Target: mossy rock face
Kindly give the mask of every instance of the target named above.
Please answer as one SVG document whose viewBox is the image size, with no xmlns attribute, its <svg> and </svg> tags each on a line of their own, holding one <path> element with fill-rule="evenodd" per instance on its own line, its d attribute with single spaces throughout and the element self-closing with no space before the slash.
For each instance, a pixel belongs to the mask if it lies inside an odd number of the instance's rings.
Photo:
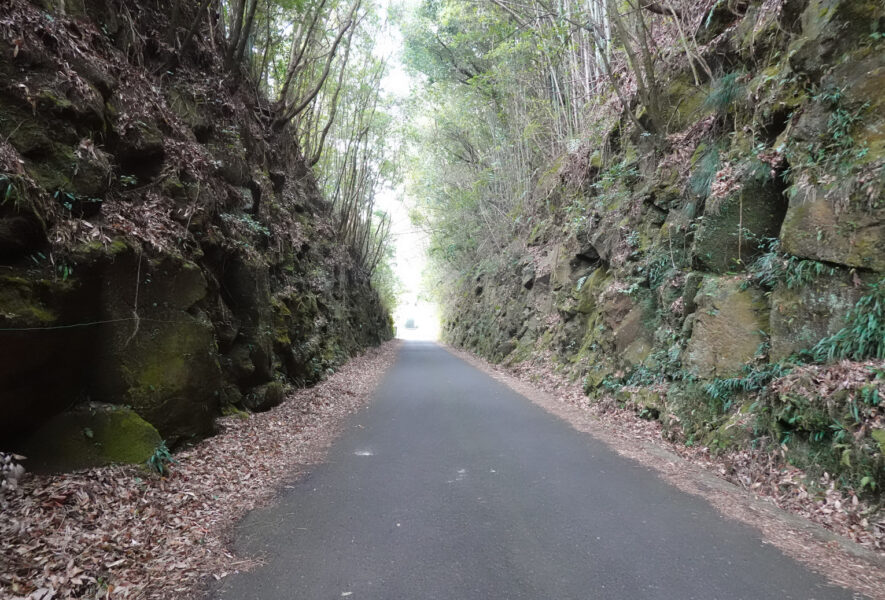
<svg viewBox="0 0 885 600">
<path fill-rule="evenodd" d="M 741 55 L 748 59 L 759 57 L 771 49 L 780 36 L 784 34 L 784 29 L 779 20 L 780 14 L 789 12 L 789 7 L 782 7 L 780 11 L 764 10 L 761 4 L 752 4 L 746 8 L 746 13 L 738 25 L 735 35 Z M 714 13 L 719 9 L 730 10 L 727 3 L 717 3 L 717 7 L 713 9 Z"/>
<path fill-rule="evenodd" d="M 275 381 L 255 388 L 243 395 L 243 404 L 250 410 L 257 412 L 266 411 L 282 403 L 285 398 L 288 389 L 280 382 Z"/>
<path fill-rule="evenodd" d="M 653 330 L 649 326 L 649 318 L 653 312 L 648 297 L 634 298 L 624 293 L 614 293 L 604 294 L 599 305 L 599 310 L 610 336 L 619 359 L 631 365 L 637 364 L 646 358 L 652 349 L 653 339 Z"/>
<path fill-rule="evenodd" d="M 612 201 L 612 206 L 606 207 L 606 211 L 602 214 L 602 221 L 592 232 L 590 236 L 592 245 L 597 252 L 600 258 L 606 263 L 611 264 L 616 257 L 617 253 L 622 242 L 622 234 L 620 226 L 622 215 L 617 211 L 618 205 L 617 201 Z"/>
<path fill-rule="evenodd" d="M 788 126 L 787 116 L 807 101 L 807 93 L 801 82 L 795 77 L 790 68 L 788 61 L 784 60 L 762 71 L 747 84 L 747 91 L 759 100 L 751 107 L 754 113 L 765 125 L 763 132 L 767 138 L 776 140 L 774 147 L 780 146 L 780 142 L 786 143 L 787 139 L 781 140 L 776 139 Z M 773 128 L 773 119 L 776 115 L 781 121 L 778 128 Z"/>
<path fill-rule="evenodd" d="M 661 412 L 661 421 L 665 431 L 684 433 L 691 440 L 696 440 L 706 435 L 710 430 L 710 424 L 716 420 L 717 415 L 709 408 L 708 399 L 703 389 L 703 384 L 699 382 L 675 382 L 667 388 L 666 403 L 666 410 Z"/>
<path fill-rule="evenodd" d="M 510 340 L 506 340 L 500 343 L 496 348 L 493 357 L 493 362 L 500 363 L 518 348 L 518 342 L 512 339 Z"/>
<path fill-rule="evenodd" d="M 91 196 L 100 196 L 106 191 L 111 167 L 107 157 L 101 150 L 88 145 L 81 150 L 77 147 L 82 138 L 72 124 L 59 120 L 53 120 L 49 123 L 34 119 L 32 111 L 0 97 L 0 136 L 6 137 L 21 157 L 22 163 L 28 175 L 49 194 L 61 191 Z"/>
<path fill-rule="evenodd" d="M 584 314 L 591 314 L 596 310 L 598 297 L 610 282 L 610 278 L 608 271 L 605 267 L 600 267 L 587 276 L 577 293 L 578 298 L 577 311 Z"/>
<path fill-rule="evenodd" d="M 797 351 L 810 349 L 823 338 L 833 334 L 844 326 L 844 317 L 863 294 L 864 287 L 854 285 L 846 273 L 841 272 L 833 276 L 823 276 L 810 283 L 790 290 L 785 284 L 777 286 L 771 296 L 770 330 L 771 338 L 771 360 L 777 361 L 787 357 Z"/>
<path fill-rule="evenodd" d="M 104 319 L 123 320 L 105 325 L 101 339 L 101 351 L 94 384 L 95 396 L 106 402 L 129 405 L 158 429 L 171 445 L 189 437 L 205 435 L 213 431 L 213 417 L 217 410 L 222 383 L 213 326 L 199 306 L 208 291 L 206 281 L 197 265 L 168 256 L 156 261 L 124 251 L 105 267 L 103 275 L 101 305 Z M 135 309 L 136 288 L 139 308 Z"/>
<path fill-rule="evenodd" d="M 706 209 L 696 233 L 693 248 L 694 262 L 702 269 L 718 273 L 723 273 L 743 269 L 759 252 L 757 244 L 749 240 L 777 237 L 786 209 L 786 202 L 776 182 L 772 180 L 764 182 L 752 180 L 743 184 L 740 190 L 720 200 L 708 199 Z"/>
<path fill-rule="evenodd" d="M 209 112 L 206 108 L 204 99 L 194 96 L 191 91 L 172 88 L 168 93 L 169 105 L 182 121 L 190 127 L 198 141 L 205 144 L 211 135 L 214 128 Z"/>
<path fill-rule="evenodd" d="M 652 335 L 645 326 L 644 320 L 645 312 L 643 306 L 635 305 L 624 317 L 613 331 L 616 348 L 622 358 L 627 364 L 634 365 L 643 361 L 652 350 Z"/>
<path fill-rule="evenodd" d="M 38 326 L 50 324 L 56 321 L 58 315 L 44 301 L 40 296 L 38 287 L 23 277 L 11 276 L 0 276 L 0 321 L 21 326 Z"/>
<path fill-rule="evenodd" d="M 265 265 L 242 256 L 231 256 L 226 259 L 222 279 L 222 297 L 229 308 L 248 325 L 254 326 L 261 322 L 272 322 L 273 308 L 271 300 L 269 277 Z"/>
<path fill-rule="evenodd" d="M 219 162 L 217 169 L 220 176 L 233 186 L 246 186 L 250 179 L 251 172 L 244 147 L 236 132 L 219 132 L 207 146 Z"/>
<path fill-rule="evenodd" d="M 71 180 L 72 189 L 78 194 L 84 196 L 102 198 L 108 189 L 112 170 L 107 154 L 96 148 L 88 146 L 78 148 L 75 152 L 75 165 Z"/>
<path fill-rule="evenodd" d="M 673 131 L 680 130 L 696 121 L 700 118 L 704 102 L 708 92 L 704 87 L 694 84 L 689 72 L 667 83 L 662 95 L 665 99 L 662 105 L 673 107 L 673 113 L 668 115 L 668 125 Z"/>
<path fill-rule="evenodd" d="M 825 193 L 816 189 L 808 189 L 805 194 L 799 193 L 791 200 L 781 231 L 781 238 L 785 252 L 804 258 L 872 270 L 878 272 L 885 272 L 885 207 L 869 210 L 863 207 L 848 206 L 838 213 L 833 201 L 825 197 Z"/>
<path fill-rule="evenodd" d="M 223 414 L 232 407 L 237 407 L 242 405 L 243 395 L 239 388 L 232 384 L 226 384 L 219 390 L 219 403 Z"/>
<path fill-rule="evenodd" d="M 81 84 L 64 89 L 59 86 L 57 80 L 46 78 L 41 82 L 38 74 L 31 90 L 31 98 L 36 104 L 36 112 L 40 115 L 45 115 L 69 122 L 82 129 L 86 127 L 92 130 L 100 130 L 104 124 L 104 100 L 100 92 L 86 80 L 81 80 Z"/>
<path fill-rule="evenodd" d="M 702 273 L 696 271 L 692 271 L 686 275 L 685 282 L 682 291 L 682 295 L 684 303 L 684 313 L 691 314 L 697 310 L 696 298 L 704 282 L 704 277 Z"/>
<path fill-rule="evenodd" d="M 730 4 L 726 2 L 716 2 L 709 13 L 705 14 L 698 27 L 695 33 L 695 38 L 699 44 L 706 44 L 722 33 L 732 24 L 736 21 L 738 17 L 732 9 Z"/>
<path fill-rule="evenodd" d="M 132 410 L 127 408 L 95 403 L 89 403 L 59 414 L 48 421 L 21 444 L 19 451 L 28 457 L 28 468 L 37 472 L 59 472 L 107 465 L 117 463 L 145 463 L 163 440 L 156 429 Z"/>
<path fill-rule="evenodd" d="M 856 168 L 868 165 L 874 166 L 885 160 L 885 58 L 885 40 L 881 40 L 876 45 L 864 46 L 843 57 L 843 61 L 824 77 L 821 83 L 822 89 L 839 89 L 845 96 L 839 103 L 843 109 L 856 110 L 858 120 L 852 132 L 852 139 L 855 150 L 850 157 L 851 166 Z M 885 182 L 879 181 L 880 188 L 885 186 Z"/>
<path fill-rule="evenodd" d="M 801 34 L 795 37 L 788 50 L 791 66 L 796 72 L 808 74 L 813 77 L 818 76 L 831 64 L 836 61 L 837 57 L 859 39 L 863 39 L 873 32 L 870 25 L 877 22 L 885 13 L 885 9 L 879 0 L 810 0 L 806 8 L 800 16 Z"/>
<path fill-rule="evenodd" d="M 760 292 L 750 289 L 742 290 L 741 281 L 735 278 L 706 277 L 695 299 L 697 305 L 692 332 L 687 349 L 687 365 L 701 378 L 720 378 L 737 376 L 741 371 L 742 366 L 754 356 L 765 338 L 763 332 L 768 329 L 768 310 L 763 296 Z"/>
<path fill-rule="evenodd" d="M 665 411 L 665 402 L 660 392 L 644 387 L 621 387 L 615 394 L 615 398 L 622 402 L 631 402 L 635 404 L 638 409 L 639 414 L 644 418 L 657 418 L 661 412 Z"/>
<path fill-rule="evenodd" d="M 125 129 L 117 130 L 119 137 L 116 144 L 115 153 L 119 158 L 136 160 L 140 157 L 145 160 L 153 160 L 159 157 L 161 161 L 164 154 L 164 137 L 157 123 L 153 121 L 138 120 L 138 121 L 127 125 Z M 127 90 L 121 90 L 108 101 L 108 111 L 112 116 L 126 113 L 126 102 L 123 98 Z"/>
<path fill-rule="evenodd" d="M 86 0 L 39 0 L 17 4 L 16 17 L 32 23 L 51 23 L 48 35 L 28 36 L 0 65 L 0 302 L 0 430 L 0 440 L 16 441 L 83 398 L 129 407 L 157 428 L 170 445 L 211 433 L 221 403 L 238 405 L 241 393 L 285 375 L 300 383 L 317 380 L 331 365 L 390 335 L 390 322 L 364 271 L 350 264 L 324 227 L 328 210 L 317 183 L 294 144 L 281 146 L 261 136 L 250 112 L 239 108 L 253 104 L 253 96 L 205 86 L 195 62 L 211 60 L 209 55 L 183 57 L 177 77 L 130 77 L 125 49 L 144 36 L 148 21 L 132 23 L 109 3 Z M 245 353 L 246 382 L 221 369 L 219 343 L 224 353 Z M 170 166 L 170 153 L 193 155 L 194 138 L 203 145 L 198 159 Z M 101 207 L 125 216 L 113 223 L 90 222 Z M 275 386 L 264 390 L 263 404 L 278 402 Z M 284 294 L 294 301 L 272 304 L 274 294 Z M 258 215 L 240 209 L 251 209 L 263 190 Z M 495 329 L 488 320 L 483 335 Z"/>
<path fill-rule="evenodd" d="M 60 139 L 65 140 L 67 131 L 58 132 L 54 136 L 44 124 L 34 119 L 32 113 L 4 98 L 0 98 L 0 133 L 23 157 L 34 156 L 44 157 L 53 151 L 55 141 Z"/>
<path fill-rule="evenodd" d="M 0 332 L 0 411 L 0 439 L 11 439 L 22 435 L 72 403 L 80 392 L 94 360 L 96 327 L 63 328 L 51 329 L 60 325 L 98 320 L 94 287 L 80 279 L 89 277 L 88 269 L 84 266 L 64 282 L 59 278 L 35 279 L 31 270 L 2 269 L 10 275 L 0 275 L 0 328 L 24 330 Z"/>
<path fill-rule="evenodd" d="M 266 266 L 242 256 L 227 257 L 221 277 L 221 293 L 225 304 L 239 321 L 240 326 L 232 345 L 225 358 L 225 364 L 230 365 L 235 379 L 243 388 L 268 382 L 272 379 L 274 367 L 274 342 L 287 334 L 290 339 L 297 339 L 288 326 L 293 323 L 293 318 L 281 312 L 281 306 L 286 303 L 286 298 L 272 299 L 268 271 Z"/>
<path fill-rule="evenodd" d="M 115 328 L 116 333 L 108 340 L 114 354 L 104 361 L 104 373 L 98 376 L 97 392 L 104 398 L 132 406 L 142 416 L 156 426 L 171 443 L 195 436 L 203 436 L 213 432 L 212 419 L 219 402 L 217 392 L 221 382 L 221 374 L 214 353 L 214 338 L 211 323 L 179 316 L 179 321 L 173 324 L 145 324 L 146 333 L 137 333 L 130 343 L 126 344 L 127 329 Z"/>
<path fill-rule="evenodd" d="M 576 280 L 581 275 L 575 275 L 578 269 L 574 259 L 575 255 L 575 251 L 572 243 L 558 245 L 554 258 L 551 276 L 551 286 L 554 291 L 562 289 L 570 290 L 573 286 Z"/>
<path fill-rule="evenodd" d="M 729 416 L 726 421 L 707 434 L 701 442 L 714 451 L 740 447 L 754 437 L 752 429 L 747 423 L 753 421 L 750 416 L 752 403 L 748 401 L 742 404 L 739 409 Z"/>
</svg>

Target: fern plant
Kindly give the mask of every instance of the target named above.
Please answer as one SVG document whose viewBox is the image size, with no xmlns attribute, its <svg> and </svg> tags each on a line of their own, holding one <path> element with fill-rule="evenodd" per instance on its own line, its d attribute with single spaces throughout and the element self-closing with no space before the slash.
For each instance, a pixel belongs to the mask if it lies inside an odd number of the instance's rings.
<svg viewBox="0 0 885 600">
<path fill-rule="evenodd" d="M 724 114 L 728 112 L 736 100 L 743 92 L 743 86 L 739 83 L 740 72 L 733 72 L 725 75 L 718 79 L 714 84 L 704 103 L 705 108 L 713 109 L 720 113 Z"/>
<path fill-rule="evenodd" d="M 834 334 L 821 340 L 814 348 L 815 358 L 823 363 L 839 359 L 863 360 L 869 358 L 885 359 L 885 277 L 870 286 L 870 293 L 860 298 L 848 314 L 846 326 Z"/>
<path fill-rule="evenodd" d="M 744 377 L 716 379 L 704 385 L 703 389 L 709 398 L 723 413 L 728 411 L 731 407 L 734 395 L 743 392 L 753 392 L 760 391 L 773 380 L 782 377 L 790 372 L 794 366 L 780 363 L 761 365 L 748 365 L 744 367 Z"/>
<path fill-rule="evenodd" d="M 693 170 L 688 182 L 689 189 L 698 197 L 706 198 L 710 192 L 713 180 L 721 165 L 719 144 L 714 144 L 701 155 L 693 167 Z"/>
<path fill-rule="evenodd" d="M 784 283 L 788 289 L 794 289 L 808 284 L 821 276 L 832 276 L 837 272 L 835 267 L 817 261 L 802 259 L 782 252 L 780 242 L 777 238 L 770 238 L 762 241 L 761 247 L 767 250 L 749 266 L 750 279 L 761 287 L 770 289 L 779 283 Z"/>
</svg>

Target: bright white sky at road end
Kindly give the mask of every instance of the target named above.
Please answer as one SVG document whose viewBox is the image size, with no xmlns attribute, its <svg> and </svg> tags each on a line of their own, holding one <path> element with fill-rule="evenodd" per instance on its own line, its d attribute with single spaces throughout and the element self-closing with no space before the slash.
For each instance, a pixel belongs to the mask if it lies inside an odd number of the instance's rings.
<svg viewBox="0 0 885 600">
<path fill-rule="evenodd" d="M 413 339 L 436 339 L 438 331 L 438 317 L 436 307 L 426 302 L 419 302 L 422 284 L 422 275 L 426 265 L 427 236 L 411 224 L 408 211 L 414 204 L 414 200 L 407 197 L 404 186 L 394 189 L 386 188 L 380 191 L 375 201 L 378 208 L 388 213 L 392 218 L 391 239 L 395 252 L 394 271 L 402 283 L 403 291 L 399 299 L 399 306 L 394 316 L 398 337 Z M 382 81 L 382 91 L 404 101 L 411 93 L 414 83 L 402 64 L 403 39 L 399 30 L 393 25 L 389 25 L 385 36 L 378 40 L 377 53 L 388 58 L 389 72 Z M 396 4 L 408 11 L 417 5 L 417 0 L 405 0 Z M 381 9 L 384 13 L 397 0 L 380 0 Z M 417 329 L 405 328 L 406 319 L 413 319 Z"/>
</svg>

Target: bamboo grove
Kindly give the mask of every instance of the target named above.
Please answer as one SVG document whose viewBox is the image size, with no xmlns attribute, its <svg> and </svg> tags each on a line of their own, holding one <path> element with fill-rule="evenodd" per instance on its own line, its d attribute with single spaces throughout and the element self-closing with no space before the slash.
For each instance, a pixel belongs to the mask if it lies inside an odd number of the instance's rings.
<svg viewBox="0 0 885 600">
<path fill-rule="evenodd" d="M 698 43 L 688 32 L 696 32 L 704 15 L 690 0 L 485 0 L 425 0 L 405 26 L 407 64 L 424 82 L 424 95 L 415 102 L 414 135 L 410 163 L 412 194 L 423 201 L 415 216 L 431 231 L 432 255 L 442 267 L 439 277 L 459 277 L 498 254 L 512 240 L 513 226 L 540 216 L 546 205 L 541 182 L 591 140 L 599 138 L 603 127 L 623 111 L 650 140 L 666 137 L 668 125 L 657 79 L 667 49 L 676 48 L 687 57 L 696 81 L 710 81 L 710 68 L 697 53 Z"/>
<path fill-rule="evenodd" d="M 382 94 L 381 81 L 388 66 L 375 44 L 387 25 L 378 7 L 367 0 L 203 0 L 191 23 L 180 17 L 185 0 L 180 0 L 173 15 L 169 44 L 185 51 L 200 24 L 211 23 L 213 41 L 221 46 L 229 69 L 241 74 L 271 102 L 267 109 L 268 127 L 275 132 L 294 131 L 308 167 L 313 168 L 336 222 L 339 242 L 345 245 L 367 272 L 378 278 L 378 265 L 391 254 L 387 247 L 390 219 L 375 207 L 375 196 L 382 187 L 392 183 L 397 174 L 382 135 L 389 126 L 389 103 Z M 386 267 L 384 276 L 390 278 L 390 269 Z M 379 282 L 384 289 L 390 282 Z"/>
</svg>

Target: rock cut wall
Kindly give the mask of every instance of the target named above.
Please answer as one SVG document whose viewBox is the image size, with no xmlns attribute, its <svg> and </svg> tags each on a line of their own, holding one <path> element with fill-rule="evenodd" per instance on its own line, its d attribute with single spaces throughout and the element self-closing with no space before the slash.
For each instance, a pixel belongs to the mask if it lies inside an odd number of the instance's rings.
<svg viewBox="0 0 885 600">
<path fill-rule="evenodd" d="M 4 1 L 0 21 L 0 413 L 0 441 L 5 447 L 20 445 L 49 418 L 98 403 L 126 407 L 154 426 L 170 445 L 211 434 L 215 417 L 228 408 L 266 409 L 281 401 L 290 386 L 311 384 L 350 355 L 392 337 L 390 319 L 365 273 L 337 243 L 329 210 L 289 131 L 270 131 L 268 107 L 246 79 L 224 68 L 214 39 L 203 31 L 185 56 L 176 56 L 165 44 L 171 1 Z"/>
<path fill-rule="evenodd" d="M 670 436 L 716 449 L 787 440 L 797 449 L 796 463 L 842 474 L 857 487 L 869 489 L 870 480 L 885 484 L 885 429 L 874 400 L 862 401 L 885 389 L 885 374 L 880 361 L 855 367 L 860 375 L 836 396 L 811 389 L 831 376 L 802 370 L 812 351 L 821 340 L 844 329 L 851 310 L 862 297 L 879 297 L 882 308 L 885 271 L 885 10 L 881 2 L 846 0 L 788 0 L 775 2 L 715 3 L 697 31 L 698 52 L 714 74 L 697 84 L 679 48 L 658 69 L 668 126 L 666 133 L 641 131 L 644 109 L 635 98 L 626 113 L 601 116 L 602 138 L 586 140 L 581 151 L 566 156 L 538 181 L 535 208 L 523 215 L 504 254 L 463 277 L 446 304 L 443 328 L 446 339 L 495 361 L 517 362 L 552 355 L 557 369 L 582 382 L 592 400 L 614 395 L 644 416 L 661 419 Z M 804 392 L 770 392 L 759 401 L 758 390 L 790 369 L 805 373 Z M 869 335 L 878 335 L 870 302 Z M 838 433 L 843 425 L 851 432 L 853 444 Z"/>
</svg>

